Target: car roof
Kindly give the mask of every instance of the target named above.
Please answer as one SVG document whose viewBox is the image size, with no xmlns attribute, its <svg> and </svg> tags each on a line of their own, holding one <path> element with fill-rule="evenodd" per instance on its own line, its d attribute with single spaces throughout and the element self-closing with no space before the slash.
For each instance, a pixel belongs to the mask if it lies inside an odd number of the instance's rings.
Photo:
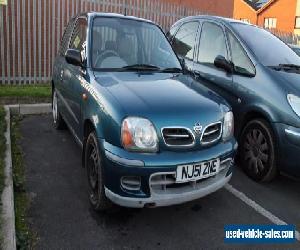
<svg viewBox="0 0 300 250">
<path fill-rule="evenodd" d="M 129 16 L 121 14 L 113 13 L 95 12 L 84 12 L 79 14 L 74 18 L 76 18 L 80 16 L 86 16 L 90 18 L 101 17 L 122 18 L 132 20 L 140 21 L 158 25 L 150 20 L 142 18 L 131 16 Z"/>
<path fill-rule="evenodd" d="M 176 22 L 174 25 L 177 25 L 178 23 L 185 22 L 191 20 L 199 19 L 200 20 L 202 19 L 216 21 L 226 24 L 230 25 L 235 23 L 247 25 L 254 26 L 256 25 L 249 24 L 242 21 L 230 18 L 218 16 L 206 15 L 198 15 L 196 16 L 191 16 L 183 18 Z"/>
</svg>

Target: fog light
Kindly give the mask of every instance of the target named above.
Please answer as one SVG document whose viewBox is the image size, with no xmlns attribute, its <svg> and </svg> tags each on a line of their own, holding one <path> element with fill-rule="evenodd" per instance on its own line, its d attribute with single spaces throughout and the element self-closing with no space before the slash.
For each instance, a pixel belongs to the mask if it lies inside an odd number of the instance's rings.
<svg viewBox="0 0 300 250">
<path fill-rule="evenodd" d="M 129 190 L 140 190 L 141 186 L 141 178 L 137 176 L 125 176 L 121 178 L 121 185 L 124 189 Z"/>
</svg>

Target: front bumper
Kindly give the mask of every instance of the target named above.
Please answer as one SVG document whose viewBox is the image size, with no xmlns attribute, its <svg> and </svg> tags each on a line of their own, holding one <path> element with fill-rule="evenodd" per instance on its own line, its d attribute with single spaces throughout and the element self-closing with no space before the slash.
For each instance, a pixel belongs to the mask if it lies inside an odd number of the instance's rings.
<svg viewBox="0 0 300 250">
<path fill-rule="evenodd" d="M 165 191 L 157 192 L 151 190 L 151 196 L 148 198 L 137 198 L 127 197 L 121 196 L 111 191 L 107 188 L 105 188 L 105 194 L 112 202 L 121 206 L 128 207 L 140 208 L 147 207 L 155 207 L 166 206 L 184 203 L 190 201 L 201 198 L 218 190 L 224 186 L 225 184 L 229 182 L 232 176 L 232 173 L 226 175 L 230 167 L 225 168 L 227 169 L 222 170 L 219 174 L 204 181 L 194 186 L 190 186 L 169 191 Z"/>
<path fill-rule="evenodd" d="M 104 163 L 105 194 L 111 201 L 119 205 L 127 207 L 142 207 L 165 206 L 183 203 L 189 201 L 200 198 L 213 192 L 223 187 L 230 179 L 232 175 L 233 161 L 237 147 L 235 139 L 226 143 L 220 143 L 212 147 L 204 149 L 200 151 L 182 152 L 167 151 L 154 154 L 146 154 L 129 152 L 118 147 L 112 145 L 100 139 L 100 144 L 102 148 Z M 220 158 L 221 166 L 219 173 L 212 177 L 195 182 L 190 182 L 181 184 L 175 183 L 175 180 L 169 177 L 175 176 L 178 165 L 198 163 L 216 158 Z M 121 178 L 127 176 L 138 176 L 141 181 L 141 187 L 137 190 L 127 190 L 121 183 Z"/>
<path fill-rule="evenodd" d="M 280 170 L 292 175 L 296 176 L 300 176 L 300 163 L 299 165 L 300 159 L 300 128 L 293 127 L 285 124 L 280 123 L 276 123 L 275 126 L 276 134 L 277 132 L 279 155 L 279 166 Z"/>
</svg>

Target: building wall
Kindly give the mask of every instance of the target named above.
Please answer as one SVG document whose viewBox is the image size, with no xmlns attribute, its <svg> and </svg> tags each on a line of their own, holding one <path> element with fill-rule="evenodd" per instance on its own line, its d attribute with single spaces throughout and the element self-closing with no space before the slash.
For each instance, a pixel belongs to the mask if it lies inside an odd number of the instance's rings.
<svg viewBox="0 0 300 250">
<path fill-rule="evenodd" d="M 300 17 L 300 0 L 297 0 L 296 7 L 296 16 L 299 17 Z M 294 29 L 294 33 L 298 35 L 300 35 L 300 29 Z"/>
<path fill-rule="evenodd" d="M 257 15 L 255 10 L 242 0 L 234 0 L 233 18 L 236 19 L 240 20 L 243 19 L 249 19 L 251 24 L 257 24 Z"/>
<path fill-rule="evenodd" d="M 233 12 L 234 0 L 162 0 L 164 1 L 181 5 L 186 5 L 184 6 L 190 7 L 201 10 L 201 12 L 209 14 L 213 14 L 215 15 L 229 17 L 233 17 Z"/>
<path fill-rule="evenodd" d="M 264 25 L 264 19 L 267 18 L 277 18 L 277 24 L 276 29 L 281 31 L 288 32 L 292 32 L 294 31 L 296 10 L 297 0 L 278 0 L 276 1 L 275 1 L 269 6 L 261 12 L 258 13 L 258 25 L 263 27 Z"/>
</svg>

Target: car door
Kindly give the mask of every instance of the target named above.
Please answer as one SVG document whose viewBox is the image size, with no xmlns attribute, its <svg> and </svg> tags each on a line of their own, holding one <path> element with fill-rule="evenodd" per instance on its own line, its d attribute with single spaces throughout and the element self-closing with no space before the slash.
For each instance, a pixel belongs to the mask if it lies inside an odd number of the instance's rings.
<svg viewBox="0 0 300 250">
<path fill-rule="evenodd" d="M 66 65 L 65 54 L 68 48 L 69 43 L 72 33 L 74 23 L 74 19 L 70 20 L 66 28 L 62 38 L 58 55 L 55 60 L 53 70 L 53 80 L 55 84 L 56 94 L 57 92 L 58 98 L 58 104 L 60 112 L 64 118 L 68 120 L 68 114 L 65 103 L 64 104 L 65 96 L 67 93 L 67 87 L 64 82 L 64 68 Z"/>
<path fill-rule="evenodd" d="M 195 57 L 192 71 L 198 81 L 218 93 L 223 97 L 231 104 L 237 101 L 238 99 L 233 90 L 233 86 L 232 82 L 233 78 L 232 74 L 225 71 L 224 69 L 218 68 L 213 64 L 217 56 L 222 56 L 229 60 L 230 58 L 227 41 L 225 33 L 224 27 L 215 22 L 207 21 L 203 21 L 201 31 L 198 42 L 198 52 Z"/>
<path fill-rule="evenodd" d="M 193 67 L 193 59 L 195 55 L 196 47 L 196 41 L 197 33 L 199 29 L 199 23 L 196 19 L 195 21 L 192 21 L 182 24 L 176 33 L 171 43 L 173 48 L 177 55 L 180 59 L 184 59 L 185 63 L 185 68 L 189 71 L 191 71 Z"/>
<path fill-rule="evenodd" d="M 69 115 L 69 124 L 74 133 L 80 138 L 80 129 L 82 124 L 81 118 L 82 92 L 81 82 L 80 79 L 85 76 L 85 67 L 77 66 L 72 64 L 66 63 L 64 69 L 64 74 L 63 72 L 64 80 L 64 84 L 67 88 L 66 101 L 67 108 Z M 86 58 L 87 32 L 87 19 L 84 17 L 79 17 L 76 21 L 70 42 L 69 47 L 71 49 L 77 50 L 81 52 L 83 63 L 85 66 L 86 62 Z"/>
<path fill-rule="evenodd" d="M 242 45 L 235 35 L 231 31 L 227 29 L 226 31 L 228 39 L 230 50 L 230 59 L 234 67 L 232 88 L 230 90 L 236 98 L 230 103 L 232 107 L 235 115 L 236 127 L 236 131 L 239 132 L 241 128 L 239 127 L 242 123 L 244 116 L 246 113 L 248 106 L 251 103 L 252 97 L 256 95 L 254 91 L 250 88 L 254 88 L 257 83 L 255 77 L 256 72 L 255 67 Z"/>
</svg>

